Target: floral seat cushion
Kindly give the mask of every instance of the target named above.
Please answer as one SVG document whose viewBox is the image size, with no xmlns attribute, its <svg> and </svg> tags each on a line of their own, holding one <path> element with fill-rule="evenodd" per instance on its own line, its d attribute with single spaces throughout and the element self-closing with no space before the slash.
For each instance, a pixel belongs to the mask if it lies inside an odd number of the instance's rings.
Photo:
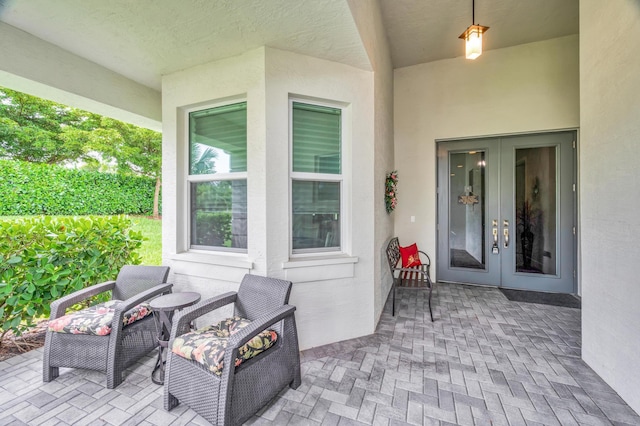
<svg viewBox="0 0 640 426">
<path fill-rule="evenodd" d="M 77 312 L 71 313 L 53 320 L 49 321 L 48 330 L 55 332 L 73 334 L 81 334 L 98 335 L 102 336 L 110 334 L 112 322 L 116 306 L 122 301 L 116 300 L 112 300 L 107 302 L 95 305 Z M 123 326 L 126 326 L 151 314 L 151 310 L 148 303 L 142 303 L 127 311 L 123 317 Z"/>
<path fill-rule="evenodd" d="M 235 316 L 222 321 L 217 324 L 204 327 L 175 338 L 171 349 L 173 353 L 187 359 L 195 361 L 201 364 L 207 369 L 217 375 L 221 375 L 223 368 L 223 360 L 229 337 L 233 335 L 251 323 L 250 320 Z M 276 332 L 272 330 L 264 330 L 239 349 L 235 363 L 236 367 L 245 361 L 272 347 L 276 342 L 278 337 Z"/>
</svg>

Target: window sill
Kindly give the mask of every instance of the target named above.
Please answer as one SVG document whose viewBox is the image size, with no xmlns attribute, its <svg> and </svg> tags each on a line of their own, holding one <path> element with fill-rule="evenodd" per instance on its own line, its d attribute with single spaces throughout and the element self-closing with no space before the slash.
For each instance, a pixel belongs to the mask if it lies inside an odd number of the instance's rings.
<svg viewBox="0 0 640 426">
<path fill-rule="evenodd" d="M 339 256 L 324 257 L 302 258 L 295 258 L 283 263 L 282 265 L 283 269 L 300 268 L 318 266 L 337 265 L 341 264 L 358 263 L 358 257 L 343 255 Z"/>
<path fill-rule="evenodd" d="M 249 270 L 253 269 L 253 262 L 248 259 L 246 254 L 228 253 L 209 253 L 195 252 L 191 251 L 173 255 L 170 259 L 173 261 L 188 262 L 201 264 L 221 266 L 235 268 L 245 269 Z"/>
<path fill-rule="evenodd" d="M 340 256 L 292 259 L 287 262 L 283 262 L 282 267 L 285 272 L 286 279 L 295 283 L 333 280 L 345 278 L 353 278 L 355 270 L 355 265 L 358 261 L 358 257 L 343 255 Z"/>
</svg>

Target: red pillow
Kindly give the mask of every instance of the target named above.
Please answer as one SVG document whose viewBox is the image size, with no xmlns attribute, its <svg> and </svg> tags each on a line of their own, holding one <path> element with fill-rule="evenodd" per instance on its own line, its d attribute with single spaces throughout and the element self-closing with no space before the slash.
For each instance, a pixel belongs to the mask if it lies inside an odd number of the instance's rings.
<svg viewBox="0 0 640 426">
<path fill-rule="evenodd" d="M 422 265 L 419 256 L 418 249 L 416 243 L 406 247 L 398 247 L 402 258 L 402 268 L 408 268 Z"/>
</svg>

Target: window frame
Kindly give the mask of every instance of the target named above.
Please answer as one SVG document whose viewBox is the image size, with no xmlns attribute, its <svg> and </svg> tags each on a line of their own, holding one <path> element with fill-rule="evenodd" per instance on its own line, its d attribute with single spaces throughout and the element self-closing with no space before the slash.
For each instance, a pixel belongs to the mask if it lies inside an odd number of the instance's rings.
<svg viewBox="0 0 640 426">
<path fill-rule="evenodd" d="M 242 97 L 219 101 L 214 101 L 196 105 L 188 108 L 183 108 L 184 136 L 185 143 L 183 154 L 185 157 L 183 163 L 185 179 L 183 188 L 186 199 L 184 210 L 185 224 L 185 237 L 184 241 L 187 252 L 248 254 L 248 243 L 246 248 L 240 248 L 198 245 L 192 244 L 192 214 L 191 207 L 192 197 L 191 184 L 223 181 L 244 180 L 248 186 L 248 171 L 206 174 L 191 174 L 190 160 L 191 144 L 191 125 L 190 114 L 195 112 L 238 104 L 245 103 L 247 115 L 249 106 L 246 97 Z M 249 198 L 247 193 L 247 224 L 249 221 L 248 215 L 249 213 Z M 249 153 L 248 146 L 248 133 L 247 136 L 247 157 Z M 249 227 L 247 225 L 247 242 L 249 238 L 248 231 Z"/>
<path fill-rule="evenodd" d="M 350 109 L 347 104 L 337 101 L 322 100 L 313 98 L 290 96 L 288 103 L 289 158 L 288 179 L 289 208 L 288 215 L 289 219 L 288 230 L 289 256 L 293 259 L 300 258 L 341 256 L 347 253 L 350 245 L 347 239 L 350 234 L 349 223 L 349 215 L 350 183 L 348 179 L 347 167 L 349 158 L 348 142 Z M 293 171 L 293 103 L 298 103 L 321 107 L 340 109 L 340 174 L 297 172 Z M 293 249 L 293 181 L 324 182 L 332 182 L 339 183 L 340 193 L 339 207 L 340 243 L 339 247 L 323 247 L 300 249 Z"/>
</svg>

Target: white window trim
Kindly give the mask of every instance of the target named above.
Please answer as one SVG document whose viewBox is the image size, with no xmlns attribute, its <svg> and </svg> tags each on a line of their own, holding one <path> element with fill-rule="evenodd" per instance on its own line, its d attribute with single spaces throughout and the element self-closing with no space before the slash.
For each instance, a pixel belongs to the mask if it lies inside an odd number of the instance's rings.
<svg viewBox="0 0 640 426">
<path fill-rule="evenodd" d="M 248 172 L 220 173 L 213 174 L 195 175 L 190 175 L 190 158 L 189 153 L 191 148 L 190 143 L 190 113 L 199 111 L 247 102 L 247 111 L 248 109 L 248 104 L 246 96 L 226 99 L 225 100 L 202 103 L 181 109 L 183 126 L 183 139 L 184 143 L 182 148 L 183 162 L 182 160 L 183 174 L 183 191 L 185 202 L 181 213 L 182 213 L 184 220 L 182 245 L 185 253 L 202 254 L 208 254 L 226 256 L 248 255 L 248 247 L 245 249 L 221 247 L 192 246 L 191 241 L 191 191 L 190 184 L 194 182 L 205 182 L 229 180 L 247 180 L 248 185 Z M 221 260 L 222 264 L 226 262 Z"/>
<path fill-rule="evenodd" d="M 282 265 L 284 269 L 306 264 L 296 262 L 296 260 L 301 261 L 307 258 L 323 259 L 332 258 L 343 258 L 351 253 L 351 237 L 352 233 L 351 224 L 351 166 L 352 162 L 351 153 L 351 106 L 347 103 L 300 96 L 290 96 L 288 104 L 289 138 L 288 196 L 289 200 L 288 207 L 288 231 L 289 257 L 293 263 L 287 262 Z M 321 248 L 307 249 L 303 252 L 293 252 L 292 242 L 293 224 L 293 209 L 292 184 L 294 180 L 298 180 L 336 182 L 340 182 L 340 249 L 327 249 Z M 339 109 L 341 110 L 341 174 L 320 174 L 304 172 L 293 172 L 293 106 L 294 102 Z M 329 261 L 328 265 L 334 263 Z"/>
</svg>

